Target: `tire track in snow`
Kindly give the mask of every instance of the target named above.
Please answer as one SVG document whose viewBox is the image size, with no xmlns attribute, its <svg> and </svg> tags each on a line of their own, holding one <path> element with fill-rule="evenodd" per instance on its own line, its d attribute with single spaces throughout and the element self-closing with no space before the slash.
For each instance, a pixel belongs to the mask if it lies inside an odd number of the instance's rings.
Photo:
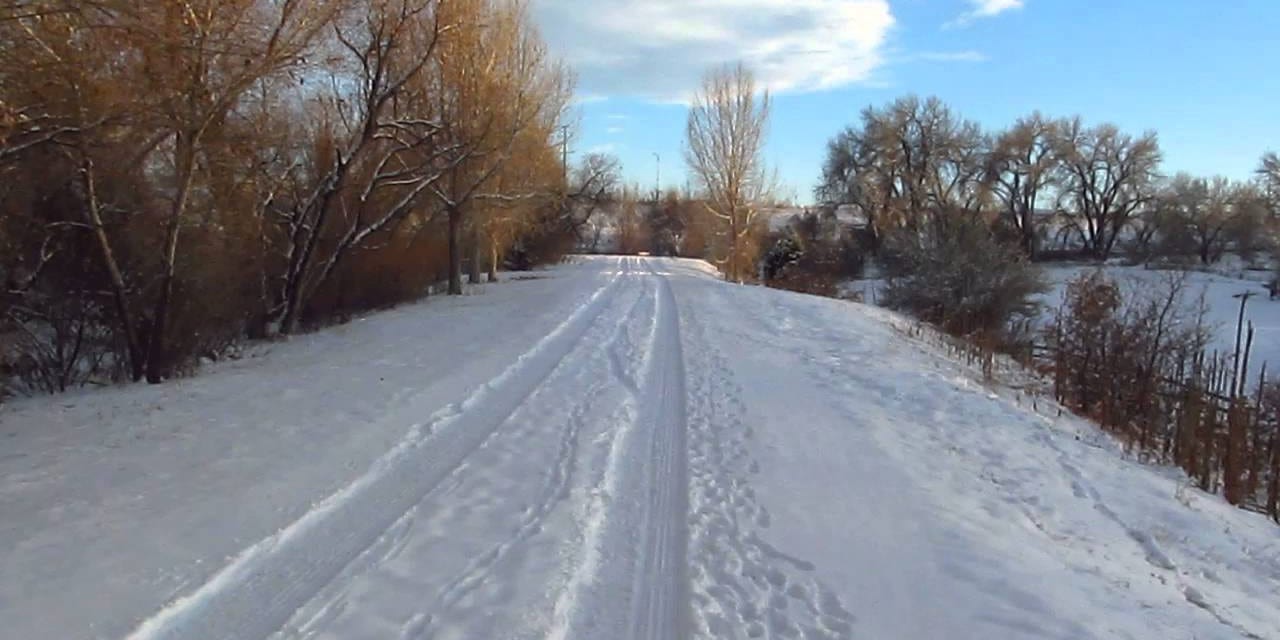
<svg viewBox="0 0 1280 640">
<path fill-rule="evenodd" d="M 495 566 L 515 548 L 540 531 L 543 523 L 555 508 L 568 496 L 574 478 L 574 467 L 578 454 L 580 435 L 585 425 L 585 415 L 594 408 L 599 394 L 611 382 L 607 376 L 595 380 L 580 396 L 581 400 L 571 409 L 565 427 L 559 435 L 557 454 L 546 483 L 540 491 L 538 501 L 526 510 L 512 535 L 474 559 L 440 591 L 433 609 L 437 614 L 422 614 L 405 624 L 401 640 L 424 640 L 434 637 L 438 631 L 439 612 L 448 611 L 483 585 Z M 628 334 L 629 322 L 650 295 L 642 280 L 640 293 L 612 329 L 608 342 L 607 355 L 615 375 L 624 376 L 615 346 Z M 627 268 L 623 274 L 633 276 Z"/>
<path fill-rule="evenodd" d="M 623 258 L 612 278 L 550 333 L 501 374 L 456 405 L 437 414 L 427 425 L 416 425 L 404 439 L 348 486 L 322 501 L 294 523 L 240 553 L 206 583 L 140 623 L 129 636 L 129 640 L 221 638 L 231 640 L 263 639 L 280 629 L 291 616 L 368 549 L 386 539 L 386 534 L 428 493 L 460 465 L 526 400 L 574 349 L 614 297 L 622 272 L 629 267 Z"/>
<path fill-rule="evenodd" d="M 667 640 L 687 637 L 687 462 L 685 438 L 685 375 L 679 320 L 670 283 L 650 267 L 651 277 L 656 283 L 652 329 L 647 341 L 640 385 L 636 386 L 621 366 L 625 357 L 610 346 L 614 377 L 630 392 L 636 418 L 619 426 L 609 456 L 596 510 L 590 514 L 583 558 L 556 606 L 555 625 L 547 636 L 554 639 L 605 638 L 624 640 Z"/>
<path fill-rule="evenodd" d="M 640 568 L 635 574 L 633 592 L 637 597 L 633 608 L 630 638 L 637 640 L 658 640 L 684 636 L 686 619 L 683 614 L 688 592 L 686 581 L 687 543 L 685 526 L 688 510 L 685 373 L 679 323 L 674 295 L 666 278 L 655 274 L 660 285 L 656 306 L 656 330 L 652 348 L 656 359 L 648 372 L 640 419 L 651 421 L 655 430 L 648 467 L 649 491 L 643 521 L 646 534 Z"/>
<path fill-rule="evenodd" d="M 608 376 L 597 376 L 566 413 L 565 420 L 540 426 L 541 421 L 517 420 L 523 410 L 534 404 L 566 365 L 562 362 L 549 379 L 506 420 L 508 424 L 492 432 L 476 450 L 477 454 L 510 438 L 556 440 L 550 471 L 544 475 L 533 502 L 518 513 L 508 536 L 466 558 L 466 564 L 439 587 L 409 619 L 400 624 L 399 640 L 423 640 L 456 632 L 448 614 L 488 585 L 497 566 L 541 530 L 546 521 L 572 491 L 581 433 L 588 424 L 585 416 L 595 408 L 609 382 Z M 447 509 L 440 515 L 431 503 L 434 496 L 455 491 L 472 474 L 507 468 L 505 463 L 491 463 L 479 469 L 465 462 L 414 505 L 377 543 L 349 565 L 311 601 L 297 611 L 281 631 L 271 636 L 273 640 L 303 640 L 334 631 L 328 627 L 347 611 L 349 591 L 367 575 L 381 571 L 383 566 L 395 560 L 416 535 L 424 535 L 415 526 L 449 529 Z M 644 280 L 635 279 L 629 259 L 623 258 L 623 280 L 636 283 L 637 298 L 619 315 L 611 308 L 606 314 L 619 320 L 607 329 L 599 319 L 584 338 L 599 339 L 608 336 L 611 344 L 627 333 L 628 321 L 643 305 L 647 296 Z M 581 370 L 609 370 L 603 355 L 582 353 L 591 349 L 582 345 L 574 348 L 573 363 L 581 362 Z M 429 560 L 418 559 L 415 566 L 424 566 Z M 525 450 L 522 455 L 537 455 L 534 450 Z M 506 528 L 506 522 L 493 525 Z"/>
</svg>

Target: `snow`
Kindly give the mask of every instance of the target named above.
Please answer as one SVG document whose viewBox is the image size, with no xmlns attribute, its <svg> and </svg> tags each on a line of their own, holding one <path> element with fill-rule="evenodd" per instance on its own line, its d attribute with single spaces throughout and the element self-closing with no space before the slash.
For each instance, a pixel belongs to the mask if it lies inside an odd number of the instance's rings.
<svg viewBox="0 0 1280 640">
<path fill-rule="evenodd" d="M 1240 302 L 1235 296 L 1248 292 L 1256 294 L 1247 304 L 1245 319 L 1253 322 L 1256 333 L 1250 359 L 1250 370 L 1255 376 L 1264 363 L 1269 363 L 1268 370 L 1275 373 L 1280 366 L 1280 301 L 1270 301 L 1265 282 L 1268 272 L 1252 272 L 1239 269 L 1215 273 L 1194 270 L 1177 271 L 1113 265 L 1103 267 L 1106 274 L 1117 281 L 1127 292 L 1140 295 L 1144 293 L 1159 295 L 1170 278 L 1186 275 L 1185 303 L 1193 306 L 1203 294 L 1207 309 L 1206 320 L 1211 330 L 1210 349 L 1224 355 L 1234 354 Z M 1052 287 L 1043 298 L 1045 319 L 1050 320 L 1064 298 L 1067 284 L 1080 275 L 1098 268 L 1093 266 L 1053 265 L 1045 268 L 1046 278 Z"/>
<path fill-rule="evenodd" d="M 22 400 L 0 410 L 0 638 L 773 638 L 1280 638 L 1280 527 L 1187 487 L 1181 474 L 1132 462 L 1092 426 L 1024 396 L 978 384 L 979 376 L 903 335 L 903 319 L 873 307 L 725 283 L 703 262 L 599 256 L 556 268 L 541 278 L 487 286 L 482 295 L 429 301 L 258 350 L 258 357 L 214 366 L 197 378 L 159 387 L 138 386 Z"/>
<path fill-rule="evenodd" d="M 1128 293 L 1134 295 L 1160 295 L 1171 278 L 1186 276 L 1186 286 L 1183 298 L 1186 308 L 1193 309 L 1203 294 L 1207 312 L 1205 320 L 1210 336 L 1209 349 L 1225 356 L 1234 353 L 1240 300 L 1234 296 L 1247 292 L 1255 293 L 1246 307 L 1245 321 L 1254 323 L 1255 337 L 1250 359 L 1251 383 L 1256 385 L 1256 376 L 1264 363 L 1268 363 L 1268 370 L 1275 373 L 1280 367 L 1280 300 L 1270 300 L 1266 284 L 1271 272 L 1247 270 L 1234 256 L 1228 256 L 1224 268 L 1214 272 L 1195 270 L 1173 270 L 1111 264 L 1101 266 L 1088 264 L 1045 264 L 1042 268 L 1049 291 L 1037 298 L 1041 305 L 1040 321 L 1047 325 L 1053 321 L 1054 315 L 1064 300 L 1067 285 L 1080 275 L 1101 269 Z M 874 304 L 883 298 L 885 280 L 870 272 L 867 277 L 843 282 L 839 286 L 840 297 L 857 299 Z"/>
</svg>

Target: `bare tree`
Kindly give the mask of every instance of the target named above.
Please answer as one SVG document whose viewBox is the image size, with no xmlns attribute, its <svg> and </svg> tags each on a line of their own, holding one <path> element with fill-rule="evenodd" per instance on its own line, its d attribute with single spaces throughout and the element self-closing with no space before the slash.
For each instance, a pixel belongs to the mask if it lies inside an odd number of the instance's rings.
<svg viewBox="0 0 1280 640">
<path fill-rule="evenodd" d="M 1271 205 L 1264 186 L 1255 181 L 1237 181 L 1232 184 L 1230 207 L 1230 221 L 1224 233 L 1230 246 L 1246 261 L 1253 262 L 1259 253 L 1265 253 L 1269 258 L 1271 253 L 1280 248 L 1280 239 L 1277 235 L 1277 219 L 1272 213 Z"/>
<path fill-rule="evenodd" d="M 959 117 L 937 98 L 920 99 L 909 95 L 881 108 L 867 108 L 862 112 L 860 126 L 848 128 L 829 143 L 822 182 L 817 192 L 820 199 L 831 205 L 854 205 L 866 222 L 875 249 L 886 232 L 903 227 L 919 229 L 939 213 L 977 215 L 984 207 L 988 189 L 984 188 L 983 177 L 986 170 L 986 142 L 977 124 Z"/>
<path fill-rule="evenodd" d="M 108 281 L 132 378 L 141 379 L 146 365 L 132 303 L 113 242 L 106 232 L 96 164 L 97 149 L 108 146 L 107 139 L 128 140 L 120 134 L 126 122 L 137 120 L 145 107 L 130 90 L 137 85 L 138 76 L 122 64 L 107 63 L 91 68 L 84 63 L 128 42 L 119 33 L 103 28 L 103 21 L 113 15 L 112 7 L 104 3 L 17 2 L 0 10 L 5 45 L 0 47 L 0 61 L 18 103 L 0 109 L 0 163 L 25 163 L 28 154 L 51 149 L 65 158 L 69 169 L 74 172 L 81 229 L 90 230 Z M 53 256 L 48 251 L 61 225 L 54 223 L 42 246 L 38 274 Z M 112 151 L 127 151 L 118 143 L 112 144 Z M 149 143 L 141 142 L 144 153 Z"/>
<path fill-rule="evenodd" d="M 535 122 L 522 129 L 513 143 L 510 154 L 484 193 L 480 195 L 474 222 L 487 248 L 488 282 L 497 281 L 497 271 L 513 249 L 521 253 L 527 247 L 517 246 L 525 235 L 544 238 L 548 235 L 565 236 L 565 242 L 576 242 L 578 235 L 571 218 L 561 215 L 563 167 L 551 139 L 552 132 L 557 128 L 555 118 L 550 118 L 542 122 Z M 479 259 L 473 259 L 473 268 L 478 267 Z"/>
<path fill-rule="evenodd" d="M 1053 144 L 1054 154 L 1060 166 L 1064 212 L 1072 222 L 1086 252 L 1096 259 L 1105 259 L 1110 256 L 1130 219 L 1151 203 L 1155 196 L 1155 187 L 1161 155 L 1156 134 L 1150 131 L 1135 139 L 1109 123 L 1087 128 L 1078 117 L 1058 123 L 1055 128 Z"/>
<path fill-rule="evenodd" d="M 1207 179 L 1180 173 L 1172 178 L 1159 194 L 1156 201 L 1156 209 L 1159 222 L 1161 241 L 1168 253 L 1192 252 L 1205 265 L 1217 262 L 1228 248 L 1232 228 L 1247 210 L 1247 194 L 1243 185 L 1233 184 L 1229 179 L 1222 177 Z"/>
<path fill-rule="evenodd" d="M 102 371 L 113 379 L 142 375 L 155 381 L 188 371 L 199 357 L 214 357 L 242 337 L 297 331 L 303 318 L 322 322 L 351 310 L 412 299 L 442 270 L 444 195 L 464 212 L 472 252 L 486 248 L 491 273 L 511 247 L 520 247 L 522 265 L 557 255 L 573 236 L 559 209 L 566 190 L 553 137 L 570 94 L 568 74 L 548 55 L 520 0 L 171 0 L 0 0 L 0 282 L 0 311 L 6 336 L 19 329 L 56 341 L 28 340 L 37 353 L 0 345 L 0 358 L 37 356 L 52 365 L 43 387 L 62 387 L 69 371 Z M 20 324 L 8 312 L 23 307 Z"/>
<path fill-rule="evenodd" d="M 865 129 L 848 127 L 829 142 L 823 169 L 823 178 L 816 191 L 817 198 L 832 208 L 847 205 L 854 207 L 862 217 L 871 241 L 871 249 L 878 249 L 882 236 L 892 225 L 892 218 L 898 195 L 897 185 L 892 167 L 879 161 L 881 156 L 875 142 Z"/>
<path fill-rule="evenodd" d="M 335 26 L 334 31 L 356 89 L 339 86 L 318 105 L 325 113 L 317 146 L 311 151 L 312 178 L 279 217 L 284 227 L 286 270 L 272 315 L 278 317 L 281 333 L 294 333 L 306 302 L 331 276 L 348 253 L 372 236 L 397 225 L 422 206 L 422 201 L 445 172 L 452 147 L 437 144 L 443 125 L 431 116 L 430 98 L 433 87 L 430 71 L 443 30 L 435 0 L 370 0 L 364 10 Z M 336 240 L 328 235 L 335 217 L 341 222 Z M 306 169 L 302 162 L 287 168 L 291 173 Z"/>
<path fill-rule="evenodd" d="M 643 199 L 644 190 L 637 186 L 624 188 L 618 206 L 616 225 L 617 229 L 617 252 L 624 254 L 635 254 L 647 249 L 649 242 L 645 218 L 640 209 L 644 206 Z"/>
<path fill-rule="evenodd" d="M 759 93 L 753 73 L 742 64 L 715 70 L 706 75 L 701 88 L 695 95 L 688 117 L 686 139 L 686 160 L 706 195 L 705 206 L 729 227 L 725 275 L 728 280 L 740 281 L 744 274 L 743 238 L 752 228 L 759 206 L 771 196 L 774 181 L 765 166 L 763 153 L 772 101 L 767 91 Z"/>
<path fill-rule="evenodd" d="M 593 219 L 602 207 L 618 200 L 621 180 L 621 163 L 616 157 L 608 154 L 592 153 L 585 156 L 574 170 L 570 179 L 569 191 L 565 200 L 565 215 L 569 225 L 579 242 L 585 241 L 584 233 L 592 224 Z M 599 238 L 593 238 L 592 251 L 596 248 Z"/>
<path fill-rule="evenodd" d="M 262 79 L 298 65 L 308 51 L 316 35 L 326 28 L 339 5 L 335 2 L 303 2 L 299 0 L 265 3 L 252 0 L 177 0 L 173 2 L 129 6 L 125 29 L 134 38 L 148 69 L 149 90 L 158 97 L 159 124 L 172 137 L 166 146 L 173 180 L 161 257 L 163 268 L 159 293 L 152 314 L 146 360 L 148 382 L 159 382 L 169 375 L 172 364 L 165 348 L 178 262 L 180 233 L 200 167 L 200 160 L 207 136 L 221 124 L 247 90 Z"/>
<path fill-rule="evenodd" d="M 1039 228 L 1037 222 L 1037 211 L 1044 206 L 1046 199 L 1052 197 L 1051 190 L 1056 184 L 1056 159 L 1052 151 L 1052 123 L 1037 112 L 1028 117 L 1020 119 L 1008 130 L 998 135 L 987 161 L 986 179 L 999 207 L 1001 216 L 1009 227 L 1017 231 L 1023 250 L 1028 257 L 1034 259 L 1039 249 Z"/>
<path fill-rule="evenodd" d="M 1280 296 L 1280 154 L 1269 152 L 1262 157 L 1257 173 L 1267 211 L 1265 217 L 1264 226 L 1273 255 L 1273 261 L 1275 265 L 1275 273 L 1269 284 L 1272 300 Z M 1278 453 L 1276 458 L 1280 460 L 1280 453 Z M 1276 451 L 1280 452 L 1279 446 Z"/>
<path fill-rule="evenodd" d="M 453 148 L 451 164 L 443 179 L 431 189 L 447 216 L 449 248 L 449 293 L 455 295 L 462 294 L 463 232 L 468 232 L 473 280 L 479 278 L 480 233 L 484 220 L 472 220 L 476 202 L 531 198 L 546 192 L 497 193 L 492 184 L 510 158 L 524 131 L 539 126 L 548 140 L 571 97 L 571 79 L 560 65 L 554 62 L 531 23 L 524 3 L 503 1 L 465 0 L 447 5 L 449 35 L 442 41 L 435 112 L 442 125 L 440 142 Z"/>
<path fill-rule="evenodd" d="M 1280 155 L 1274 152 L 1267 152 L 1262 158 L 1257 173 L 1276 216 L 1280 216 Z"/>
</svg>

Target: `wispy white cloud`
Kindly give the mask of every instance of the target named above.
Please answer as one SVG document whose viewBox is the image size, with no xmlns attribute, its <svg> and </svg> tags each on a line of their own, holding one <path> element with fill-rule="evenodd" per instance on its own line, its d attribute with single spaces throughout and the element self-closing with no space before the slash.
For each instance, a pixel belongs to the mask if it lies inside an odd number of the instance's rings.
<svg viewBox="0 0 1280 640">
<path fill-rule="evenodd" d="M 980 19 L 994 17 L 1009 11 L 1018 10 L 1024 8 L 1024 0 L 969 0 L 970 10 L 962 14 L 955 19 L 944 24 L 944 28 L 962 28 L 971 24 L 975 21 Z"/>
<path fill-rule="evenodd" d="M 580 91 L 573 99 L 573 103 L 579 106 L 598 103 L 605 102 L 609 99 L 609 96 L 601 94 Z"/>
<path fill-rule="evenodd" d="M 978 51 L 970 50 L 952 52 L 940 51 L 929 51 L 916 53 L 902 58 L 904 62 L 920 61 L 925 62 L 963 62 L 976 63 L 985 62 L 989 59 L 987 55 Z"/>
<path fill-rule="evenodd" d="M 611 126 L 606 129 L 607 134 L 615 135 L 623 133 L 626 130 L 622 127 L 618 126 Z"/>
<path fill-rule="evenodd" d="M 533 5 L 547 41 L 578 71 L 580 92 L 593 96 L 628 96 L 674 103 L 688 98 L 708 68 L 740 61 L 754 68 L 763 85 L 775 92 L 809 92 L 866 82 L 885 61 L 884 47 L 895 22 L 887 0 L 602 0 L 543 0 Z"/>
</svg>

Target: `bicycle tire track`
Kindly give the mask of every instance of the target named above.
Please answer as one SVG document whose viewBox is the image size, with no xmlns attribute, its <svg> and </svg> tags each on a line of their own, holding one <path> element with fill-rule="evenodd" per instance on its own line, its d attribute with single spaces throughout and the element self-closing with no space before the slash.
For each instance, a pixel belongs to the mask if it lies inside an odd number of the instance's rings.
<svg viewBox="0 0 1280 640">
<path fill-rule="evenodd" d="M 524 512 L 517 527 L 510 537 L 494 545 L 484 553 L 472 559 L 460 573 L 452 578 L 438 594 L 431 612 L 420 614 L 406 624 L 402 640 L 423 640 L 434 637 L 439 631 L 440 614 L 448 611 L 483 585 L 493 569 L 514 549 L 540 531 L 540 527 L 556 507 L 567 498 L 572 487 L 581 434 L 586 426 L 586 415 L 596 408 L 600 395 L 611 382 L 607 375 L 594 380 L 582 394 L 582 400 L 574 405 L 559 436 L 556 458 L 535 503 Z M 604 355 L 597 354 L 596 358 L 608 358 L 608 368 L 626 385 L 624 366 L 617 355 L 618 345 L 630 343 L 630 321 L 650 296 L 645 280 L 640 280 L 640 292 L 609 333 Z M 628 270 L 623 270 L 626 276 L 634 275 Z"/>
<path fill-rule="evenodd" d="M 588 511 L 587 536 L 574 577 L 556 605 L 556 622 L 548 637 L 558 639 L 603 637 L 633 640 L 663 640 L 686 637 L 688 628 L 687 543 L 687 453 L 685 441 L 685 375 L 679 323 L 674 294 L 667 279 L 649 269 L 655 288 L 652 326 L 639 359 L 615 352 L 623 343 L 611 345 L 614 378 L 629 391 L 627 418 L 615 430 L 601 484 L 595 491 L 598 500 Z M 622 364 L 640 361 L 639 385 L 634 384 Z"/>
</svg>

